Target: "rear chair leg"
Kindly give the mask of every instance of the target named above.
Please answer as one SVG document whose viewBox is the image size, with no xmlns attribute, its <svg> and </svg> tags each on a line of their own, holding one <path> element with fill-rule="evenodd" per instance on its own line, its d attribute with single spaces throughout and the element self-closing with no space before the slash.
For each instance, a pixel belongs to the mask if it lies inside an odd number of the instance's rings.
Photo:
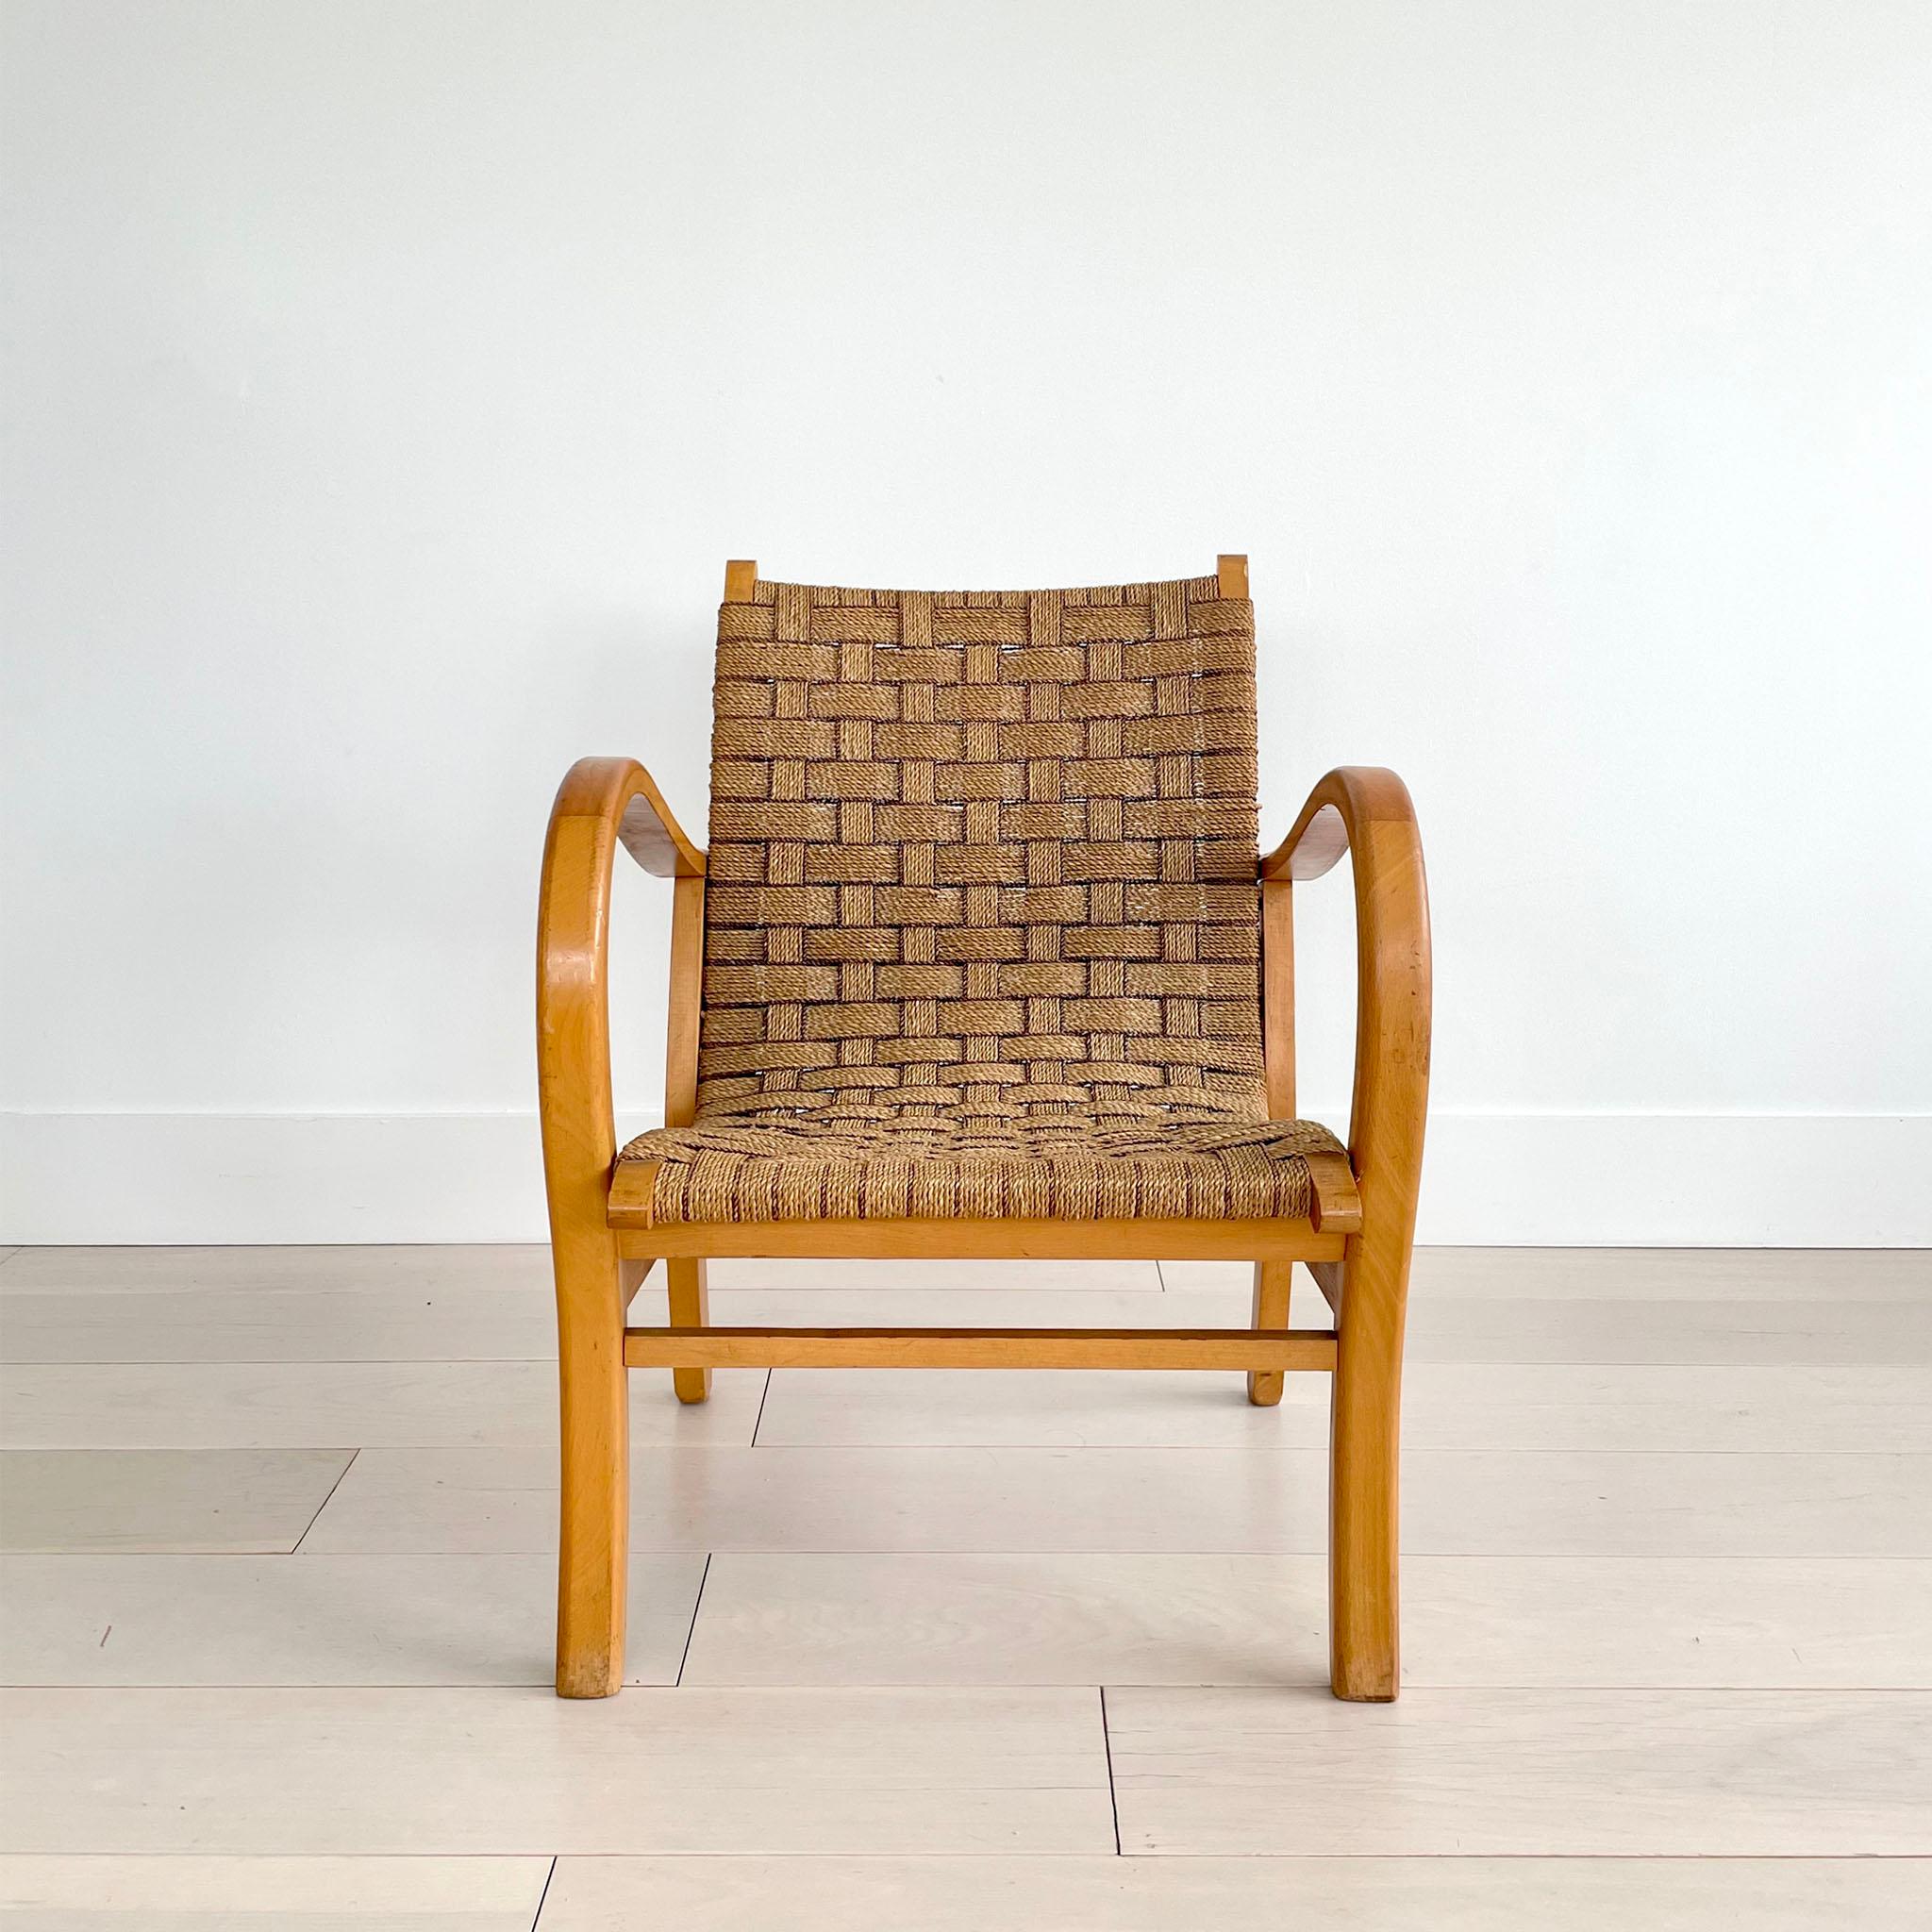
<svg viewBox="0 0 1932 1932">
<path fill-rule="evenodd" d="M 591 1698 L 613 1695 L 624 1682 L 628 1511 L 627 1375 L 623 1357 L 624 1302 L 615 1241 L 595 1232 L 555 1243 L 554 1255 L 559 1324 L 559 1375 L 561 1405 L 561 1495 L 556 1689 L 560 1697 Z"/>
<path fill-rule="evenodd" d="M 672 1326 L 708 1326 L 707 1261 L 700 1257 L 672 1257 L 667 1262 L 669 1322 Z M 674 1390 L 681 1404 L 698 1404 L 708 1399 L 712 1380 L 709 1368 L 681 1367 L 673 1370 Z"/>
<path fill-rule="evenodd" d="M 1270 1260 L 1255 1263 L 1252 1327 L 1280 1329 L 1289 1326 L 1292 1261 Z M 1286 1373 L 1279 1371 L 1250 1371 L 1247 1376 L 1247 1394 L 1251 1406 L 1276 1406 L 1282 1401 Z"/>
</svg>

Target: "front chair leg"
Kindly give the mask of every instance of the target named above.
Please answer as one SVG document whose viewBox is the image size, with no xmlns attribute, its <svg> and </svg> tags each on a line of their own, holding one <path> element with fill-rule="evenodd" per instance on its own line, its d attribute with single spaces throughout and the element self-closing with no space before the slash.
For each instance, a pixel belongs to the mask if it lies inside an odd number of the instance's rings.
<svg viewBox="0 0 1932 1932">
<path fill-rule="evenodd" d="M 707 1261 L 699 1257 L 671 1257 L 667 1263 L 669 1323 L 674 1327 L 708 1325 Z M 698 1404 L 708 1399 L 711 1385 L 711 1372 L 708 1368 L 684 1367 L 673 1369 L 674 1390 L 681 1404 Z"/>
<path fill-rule="evenodd" d="M 559 1374 L 561 1399 L 561 1495 L 556 1689 L 560 1697 L 595 1698 L 616 1694 L 623 1682 L 626 1600 L 628 1499 L 627 1377 L 623 1357 L 624 1302 L 615 1241 L 593 1234 L 554 1244 L 559 1322 Z"/>
<path fill-rule="evenodd" d="M 1351 1701 L 1391 1701 L 1399 1690 L 1398 1477 L 1402 1297 L 1408 1259 L 1406 1237 L 1392 1254 L 1367 1230 L 1348 1243 L 1340 1295 L 1337 1358 L 1331 1394 L 1330 1542 L 1331 1687 L 1336 1697 Z M 1387 1292 L 1391 1269 L 1395 1270 L 1395 1293 Z"/>
<path fill-rule="evenodd" d="M 1289 1326 L 1292 1261 L 1274 1260 L 1255 1263 L 1252 1327 L 1280 1329 Z M 1250 1371 L 1247 1376 L 1248 1402 L 1255 1406 L 1277 1406 L 1283 1398 L 1286 1373 L 1279 1371 Z"/>
</svg>

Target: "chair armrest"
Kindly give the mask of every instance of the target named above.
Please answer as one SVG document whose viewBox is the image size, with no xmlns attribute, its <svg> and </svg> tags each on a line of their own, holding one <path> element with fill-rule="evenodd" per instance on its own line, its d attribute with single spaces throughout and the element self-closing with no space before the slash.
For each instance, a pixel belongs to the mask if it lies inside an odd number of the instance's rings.
<svg viewBox="0 0 1932 1932">
<path fill-rule="evenodd" d="M 1377 767 L 1341 767 L 1328 773 L 1317 783 L 1285 840 L 1259 862 L 1262 879 L 1309 880 L 1325 874 L 1355 843 L 1357 828 L 1381 824 L 1407 825 L 1411 838 L 1419 840 L 1413 805 L 1405 783 L 1392 770 Z"/>
<path fill-rule="evenodd" d="M 1319 877 L 1351 851 L 1357 901 L 1357 1016 L 1348 1151 L 1361 1188 L 1365 1221 L 1383 1215 L 1412 1225 L 1426 1107 L 1431 1031 L 1431 962 L 1427 895 L 1419 829 L 1407 789 L 1391 770 L 1361 766 L 1334 770 L 1317 783 L 1288 836 L 1259 865 L 1264 886 Z"/>
<path fill-rule="evenodd" d="M 586 817 L 599 821 L 616 813 L 615 836 L 641 868 L 658 877 L 702 876 L 706 870 L 705 853 L 687 837 L 646 770 L 634 760 L 618 758 L 585 758 L 572 766 L 560 786 L 553 810 L 553 822 L 559 817 Z"/>
<path fill-rule="evenodd" d="M 615 849 L 621 843 L 643 869 L 659 876 L 702 880 L 706 855 L 687 838 L 644 768 L 626 758 L 589 758 L 575 763 L 559 787 L 549 822 L 540 890 L 537 1002 L 540 1112 L 552 1221 L 603 1222 L 603 1198 L 616 1153 L 610 1073 L 608 992 L 608 912 Z"/>
</svg>

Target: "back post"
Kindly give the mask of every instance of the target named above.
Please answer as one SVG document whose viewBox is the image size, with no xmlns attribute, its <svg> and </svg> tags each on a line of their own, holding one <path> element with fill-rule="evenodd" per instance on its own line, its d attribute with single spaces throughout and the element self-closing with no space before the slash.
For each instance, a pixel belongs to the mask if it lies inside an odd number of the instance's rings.
<svg viewBox="0 0 1932 1932">
<path fill-rule="evenodd" d="M 1266 1100 L 1270 1118 L 1294 1119 L 1294 1080 L 1292 995 L 1292 929 L 1289 885 L 1264 882 L 1261 888 L 1261 986 Z M 1251 1323 L 1256 1329 L 1283 1329 L 1290 1321 L 1292 1263 L 1285 1259 L 1255 1262 Z M 1217 557 L 1217 579 L 1223 598 L 1246 600 L 1250 595 L 1247 556 L 1226 552 Z M 1278 1406 L 1284 1394 L 1285 1375 L 1277 1371 L 1251 1371 L 1247 1377 L 1248 1400 L 1255 1406 Z"/>
</svg>

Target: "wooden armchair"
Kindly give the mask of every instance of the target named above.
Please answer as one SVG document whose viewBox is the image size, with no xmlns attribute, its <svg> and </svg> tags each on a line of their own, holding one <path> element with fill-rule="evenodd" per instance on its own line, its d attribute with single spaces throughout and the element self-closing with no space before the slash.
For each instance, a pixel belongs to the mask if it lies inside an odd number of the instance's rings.
<svg viewBox="0 0 1932 1932">
<path fill-rule="evenodd" d="M 538 987 L 541 1109 L 559 1325 L 562 1495 L 557 1690 L 567 1697 L 609 1696 L 623 1682 L 627 1502 L 626 1372 L 669 1367 L 680 1401 L 704 1401 L 713 1366 L 1143 1367 L 1245 1371 L 1251 1403 L 1278 1403 L 1286 1370 L 1331 1371 L 1331 1685 L 1347 1700 L 1397 1695 L 1397 1408 L 1405 1307 L 1424 1122 L 1430 1028 L 1429 939 L 1422 854 L 1409 795 L 1392 772 L 1347 768 L 1320 781 L 1283 843 L 1257 864 L 1254 641 L 1243 557 L 1204 578 L 1056 591 L 930 594 L 760 582 L 751 562 L 729 564 L 719 626 L 709 854 L 691 843 L 642 768 L 624 758 L 581 760 L 558 792 L 542 867 Z M 1254 1318 L 1248 1330 L 808 1329 L 709 1325 L 704 1279 L 708 1257 L 1234 1257 L 1255 1263 Z M 674 885 L 665 1125 L 619 1149 L 614 1136 L 607 1009 L 608 891 L 616 846 Z M 1295 1116 L 1291 885 L 1324 873 L 1353 852 L 1359 1007 L 1349 1143 Z M 1302 1261 L 1337 1314 L 1334 1332 L 1287 1327 L 1291 1263 Z M 625 1326 L 629 1301 L 655 1260 L 666 1262 L 669 1326 Z"/>
</svg>

